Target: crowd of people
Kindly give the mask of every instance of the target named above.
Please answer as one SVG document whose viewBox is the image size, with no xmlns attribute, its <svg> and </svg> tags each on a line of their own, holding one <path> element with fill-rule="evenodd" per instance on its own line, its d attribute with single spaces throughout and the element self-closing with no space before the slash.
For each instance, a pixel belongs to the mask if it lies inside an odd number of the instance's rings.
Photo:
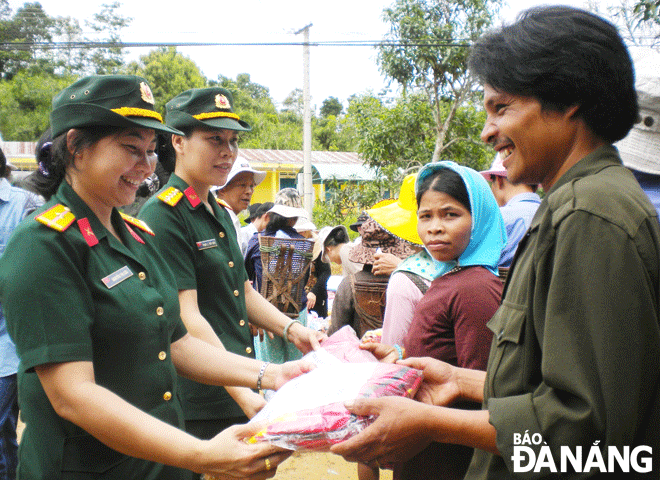
<svg viewBox="0 0 660 480">
<path fill-rule="evenodd" d="M 481 137 L 496 150 L 491 167 L 479 172 L 449 160 L 430 163 L 403 179 L 397 196 L 368 208 L 350 225 L 315 225 L 296 188 L 283 188 L 269 202 L 252 203 L 253 192 L 266 176 L 239 155 L 238 138 L 252 129 L 235 110 L 231 91 L 218 87 L 186 90 L 168 102 L 164 119 L 156 110 L 149 82 L 132 74 L 83 77 L 54 96 L 50 122 L 35 151 L 39 169 L 19 188 L 8 183 L 11 166 L 0 154 L 0 353 L 0 479 L 116 479 L 270 478 L 291 453 L 266 443 L 245 443 L 265 425 L 249 422 L 281 385 L 315 367 L 302 356 L 321 347 L 328 336 L 349 324 L 363 340 L 362 346 L 383 362 L 396 362 L 422 370 L 425 378 L 415 398 L 388 397 L 347 402 L 350 413 L 374 417 L 372 425 L 330 450 L 357 464 L 359 480 L 376 480 L 383 466 L 394 469 L 394 480 L 512 478 L 533 471 L 535 478 L 557 476 L 596 477 L 615 472 L 658 479 L 660 463 L 654 456 L 660 447 L 660 225 L 656 208 L 660 90 L 657 70 L 635 78 L 632 59 L 615 27 L 592 13 L 568 7 L 545 6 L 524 11 L 514 23 L 484 35 L 471 48 L 468 67 L 483 83 L 486 118 Z M 279 275 L 289 275 L 286 309 L 268 296 Z M 284 244 L 297 266 L 275 271 L 271 256 Z M 333 269 L 342 276 L 333 296 L 327 288 Z M 15 431 L 19 408 L 25 427 L 19 447 Z M 605 461 L 581 462 L 594 447 Z M 568 448 L 574 461 L 559 463 Z"/>
</svg>

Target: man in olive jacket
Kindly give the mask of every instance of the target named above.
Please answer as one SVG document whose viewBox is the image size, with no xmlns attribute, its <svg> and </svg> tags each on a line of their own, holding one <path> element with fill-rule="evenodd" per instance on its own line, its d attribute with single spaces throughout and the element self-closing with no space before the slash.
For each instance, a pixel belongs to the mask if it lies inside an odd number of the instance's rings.
<svg viewBox="0 0 660 480">
<path fill-rule="evenodd" d="M 567 7 L 541 7 L 525 11 L 514 24 L 484 36 L 472 48 L 469 68 L 484 83 L 484 105 L 487 116 L 481 138 L 501 154 L 509 181 L 542 184 L 545 196 L 525 237 L 521 240 L 510 270 L 501 306 L 488 324 L 494 335 L 486 373 L 460 369 L 428 359 L 407 359 L 406 364 L 424 369 L 425 382 L 415 401 L 396 399 L 358 400 L 348 407 L 354 414 L 379 416 L 375 422 L 358 436 L 332 448 L 334 452 L 366 463 L 379 464 L 403 461 L 431 441 L 454 443 L 476 447 L 467 478 L 610 477 L 609 472 L 626 472 L 626 477 L 658 478 L 660 471 L 660 297 L 660 231 L 657 213 L 630 172 L 623 165 L 613 144 L 625 136 L 639 117 L 631 59 L 615 27 L 591 13 Z M 446 407 L 458 400 L 481 401 L 484 409 L 475 412 Z"/>
</svg>

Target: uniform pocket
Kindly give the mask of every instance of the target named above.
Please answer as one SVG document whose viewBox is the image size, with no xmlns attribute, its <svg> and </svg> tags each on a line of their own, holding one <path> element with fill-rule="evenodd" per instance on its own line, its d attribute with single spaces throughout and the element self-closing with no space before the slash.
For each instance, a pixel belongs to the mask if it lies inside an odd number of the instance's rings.
<svg viewBox="0 0 660 480">
<path fill-rule="evenodd" d="M 130 458 L 112 449 L 90 435 L 81 435 L 79 436 L 69 437 L 65 439 L 63 448 L 62 471 L 70 473 L 83 473 L 104 474 Z M 78 478 L 77 475 L 71 478 Z"/>
</svg>

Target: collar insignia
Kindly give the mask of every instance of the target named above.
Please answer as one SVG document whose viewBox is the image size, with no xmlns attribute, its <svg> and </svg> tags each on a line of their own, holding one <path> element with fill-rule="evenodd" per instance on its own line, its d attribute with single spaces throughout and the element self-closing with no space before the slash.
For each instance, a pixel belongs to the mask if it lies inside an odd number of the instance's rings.
<svg viewBox="0 0 660 480">
<path fill-rule="evenodd" d="M 193 208 L 197 207 L 201 202 L 193 187 L 189 186 L 184 192 L 188 200 Z"/>
<path fill-rule="evenodd" d="M 92 247 L 99 243 L 98 239 L 95 235 L 87 218 L 82 218 L 77 221 L 78 225 L 83 236 L 89 246 Z"/>
</svg>

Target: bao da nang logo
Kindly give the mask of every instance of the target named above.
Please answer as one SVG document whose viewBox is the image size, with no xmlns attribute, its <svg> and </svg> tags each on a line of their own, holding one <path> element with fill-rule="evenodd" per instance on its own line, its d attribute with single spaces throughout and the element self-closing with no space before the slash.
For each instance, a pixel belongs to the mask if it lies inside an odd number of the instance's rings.
<svg viewBox="0 0 660 480">
<path fill-rule="evenodd" d="M 514 434 L 513 451 L 512 459 L 514 473 L 534 472 L 539 473 L 597 473 L 628 472 L 647 473 L 652 471 L 652 448 L 648 446 L 624 447 L 609 446 L 604 449 L 597 440 L 591 446 L 584 448 L 580 446 L 561 446 L 558 455 L 554 455 L 539 433 L 529 435 L 527 431 L 523 434 Z"/>
</svg>

